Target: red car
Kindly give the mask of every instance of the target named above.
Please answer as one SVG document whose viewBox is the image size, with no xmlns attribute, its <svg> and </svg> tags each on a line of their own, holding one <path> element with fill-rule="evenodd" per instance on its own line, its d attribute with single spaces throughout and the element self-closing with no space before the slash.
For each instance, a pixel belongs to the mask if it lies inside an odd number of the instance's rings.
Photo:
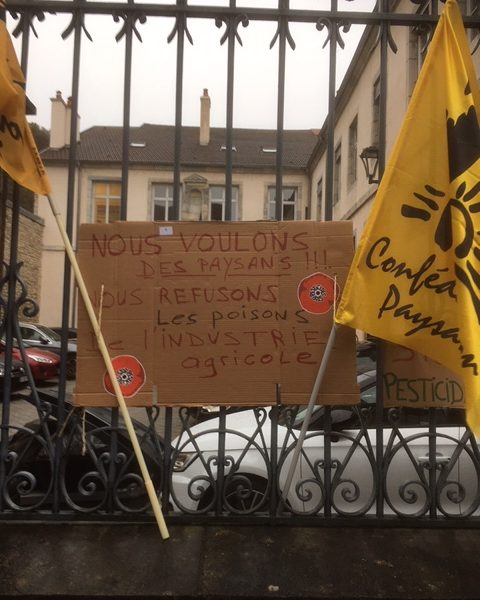
<svg viewBox="0 0 480 600">
<path fill-rule="evenodd" d="M 25 352 L 27 356 L 28 364 L 32 373 L 33 379 L 36 381 L 42 381 L 54 378 L 58 376 L 60 361 L 60 356 L 52 352 L 32 346 L 30 346 L 25 342 L 24 343 Z M 12 358 L 22 361 L 20 349 L 15 344 L 12 350 Z M 4 356 L 5 344 L 2 340 L 0 347 L 2 351 L 2 355 Z"/>
</svg>

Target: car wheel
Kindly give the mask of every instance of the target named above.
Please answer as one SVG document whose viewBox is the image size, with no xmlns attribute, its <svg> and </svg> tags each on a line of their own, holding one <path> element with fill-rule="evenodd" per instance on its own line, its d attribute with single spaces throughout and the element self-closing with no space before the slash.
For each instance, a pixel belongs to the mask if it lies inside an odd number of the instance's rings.
<svg viewBox="0 0 480 600">
<path fill-rule="evenodd" d="M 237 473 L 235 474 L 226 476 L 224 491 L 223 509 L 234 514 L 250 514 L 261 509 L 264 505 L 269 495 L 269 484 L 267 480 L 259 476 L 245 473 Z M 204 512 L 207 508 L 211 510 L 215 508 L 213 487 L 209 487 L 202 496 L 196 510 Z"/>
<path fill-rule="evenodd" d="M 255 475 L 238 473 L 226 479 L 225 486 L 225 500 L 226 508 L 236 513 L 252 513 L 262 508 L 265 503 L 268 496 L 268 481 L 261 477 Z"/>
</svg>

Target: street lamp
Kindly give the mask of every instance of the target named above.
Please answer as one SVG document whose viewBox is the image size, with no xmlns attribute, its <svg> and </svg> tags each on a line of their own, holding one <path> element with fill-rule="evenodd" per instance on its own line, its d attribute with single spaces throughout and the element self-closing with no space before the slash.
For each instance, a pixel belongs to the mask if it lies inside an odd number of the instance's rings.
<svg viewBox="0 0 480 600">
<path fill-rule="evenodd" d="M 375 183 L 379 183 L 379 179 L 377 178 L 379 162 L 378 148 L 374 146 L 371 146 L 364 148 L 360 154 L 361 159 L 365 169 L 366 175 L 370 184 Z"/>
</svg>

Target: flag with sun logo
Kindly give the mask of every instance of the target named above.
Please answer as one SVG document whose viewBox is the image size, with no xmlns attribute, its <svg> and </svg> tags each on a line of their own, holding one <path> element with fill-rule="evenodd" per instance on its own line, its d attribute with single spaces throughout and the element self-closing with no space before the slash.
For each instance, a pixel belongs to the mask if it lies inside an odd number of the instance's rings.
<svg viewBox="0 0 480 600">
<path fill-rule="evenodd" d="M 455 0 L 448 0 L 434 34 L 400 132 L 382 180 L 360 243 L 354 259 L 336 315 L 336 321 L 421 352 L 461 375 L 465 384 L 468 424 L 476 434 L 480 434 L 480 132 L 479 123 L 480 95 L 460 12 Z"/>
</svg>

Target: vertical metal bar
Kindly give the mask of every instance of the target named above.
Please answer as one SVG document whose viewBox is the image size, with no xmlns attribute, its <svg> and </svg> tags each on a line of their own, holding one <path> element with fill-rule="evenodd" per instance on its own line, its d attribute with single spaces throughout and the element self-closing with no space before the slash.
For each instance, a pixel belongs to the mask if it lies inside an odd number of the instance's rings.
<svg viewBox="0 0 480 600">
<path fill-rule="evenodd" d="M 78 12 L 75 17 L 73 55 L 72 79 L 70 138 L 70 147 L 68 165 L 67 198 L 65 229 L 70 240 L 73 236 L 73 224 L 75 201 L 75 188 L 77 157 L 77 135 L 78 121 L 77 123 L 79 88 L 80 61 L 82 26 L 82 15 Z M 68 333 L 71 292 L 72 287 L 70 262 L 65 254 L 64 263 L 61 346 L 61 364 L 58 391 L 57 417 L 59 428 L 62 427 L 65 416 L 66 378 Z M 57 438 L 54 465 L 54 491 L 53 512 L 60 512 L 60 465 L 63 448 L 62 440 Z"/>
<path fill-rule="evenodd" d="M 335 146 L 335 124 L 336 102 L 335 86 L 336 76 L 337 29 L 337 21 L 331 21 L 329 25 L 330 44 L 329 45 L 329 69 L 328 92 L 327 140 L 326 155 L 325 192 L 325 221 L 331 221 L 333 217 L 334 158 Z M 332 13 L 337 12 L 337 0 L 331 0 L 331 9 Z"/>
<path fill-rule="evenodd" d="M 115 482 L 117 475 L 117 465 L 118 443 L 119 413 L 119 408 L 112 408 L 111 413 L 111 429 L 110 452 L 110 457 L 107 475 L 107 502 L 106 506 L 108 512 L 113 512 L 115 509 L 115 500 L 112 491 L 116 489 Z"/>
<path fill-rule="evenodd" d="M 387 94 L 388 76 L 387 72 L 388 62 L 388 31 L 389 25 L 387 21 L 382 21 L 381 25 L 380 46 L 380 97 L 379 102 L 380 106 L 379 113 L 379 179 L 381 179 L 385 169 L 386 159 L 386 140 Z M 386 12 L 389 10 L 389 0 L 380 0 L 383 6 L 383 11 Z"/>
<path fill-rule="evenodd" d="M 278 422 L 281 405 L 281 388 L 280 384 L 276 384 L 276 405 L 270 409 L 271 434 L 270 453 L 271 477 L 271 485 L 270 502 L 269 506 L 270 510 L 270 515 L 273 516 L 276 514 L 278 506 L 278 498 L 279 496 L 277 484 L 278 466 Z"/>
<path fill-rule="evenodd" d="M 437 439 L 436 414 L 436 408 L 429 408 L 429 447 L 428 452 L 429 460 L 428 458 L 429 466 L 429 488 L 431 496 L 431 500 L 429 514 L 432 519 L 437 518 Z"/>
<path fill-rule="evenodd" d="M 235 32 L 236 26 L 234 17 L 228 19 L 228 47 L 227 70 L 227 94 L 226 117 L 226 155 L 225 188 L 225 221 L 232 221 L 232 172 L 233 168 L 232 164 L 233 160 L 233 111 L 234 89 L 235 37 Z M 230 7 L 235 9 L 236 0 L 230 0 Z"/>
<path fill-rule="evenodd" d="M 223 499 L 225 482 L 225 473 L 224 469 L 225 465 L 225 449 L 226 427 L 226 408 L 221 406 L 219 414 L 218 460 L 217 471 L 217 493 L 215 513 L 218 517 L 222 512 Z"/>
<path fill-rule="evenodd" d="M 8 271 L 4 264 L 6 240 L 7 208 L 8 186 L 8 176 L 2 171 L 0 171 L 0 185 L 1 189 L 0 204 L 0 295 L 2 295 L 5 289 L 5 284 L 2 285 L 3 278 L 8 276 Z M 8 410 L 5 410 L 6 404 L 9 400 L 7 377 L 4 375 L 3 381 L 0 388 L 0 394 L 2 394 L 3 400 L 2 416 L 0 434 L 0 512 L 2 511 L 3 505 L 3 493 L 5 477 L 5 463 L 8 441 L 8 427 L 9 417 Z M 5 311 L 0 311 L 0 338 L 5 334 L 8 320 L 8 303 Z"/>
<path fill-rule="evenodd" d="M 27 17 L 23 19 L 22 35 L 21 56 L 20 63 L 21 67 L 26 81 L 27 81 L 28 59 L 29 45 L 30 27 L 31 17 L 29 13 Z"/>
<path fill-rule="evenodd" d="M 11 377 L 12 359 L 12 351 L 13 321 L 17 318 L 15 301 L 18 267 L 19 216 L 19 186 L 15 183 L 13 187 L 13 192 L 11 216 L 11 232 L 9 266 L 7 269 L 8 280 L 7 303 L 7 309 L 5 323 L 5 343 L 4 374 L 3 393 L 2 422 L 0 445 L 0 491 L 4 490 L 6 472 L 5 465 L 5 461 L 8 444 L 8 429 L 10 418 L 10 398 L 12 387 Z M 3 493 L 0 493 L 0 511 L 3 507 Z"/>
<path fill-rule="evenodd" d="M 170 480 L 171 456 L 172 433 L 173 429 L 173 409 L 168 406 L 165 410 L 164 441 L 164 472 L 162 492 L 162 510 L 166 511 L 168 507 L 170 494 Z"/>
<path fill-rule="evenodd" d="M 376 511 L 377 517 L 383 517 L 384 513 L 384 474 L 383 459 L 384 451 L 383 447 L 384 441 L 384 422 L 383 415 L 384 411 L 383 380 L 384 349 L 381 341 L 377 341 L 377 371 L 376 394 L 376 454 L 377 476 L 378 485 L 377 490 L 377 500 Z M 389 25 L 387 21 L 382 21 L 381 25 L 380 44 L 380 94 L 379 129 L 379 178 L 381 178 L 385 169 L 386 155 L 386 126 L 387 104 L 387 72 L 388 50 L 388 29 Z M 383 13 L 389 11 L 389 0 L 380 0 L 380 8 Z"/>
<path fill-rule="evenodd" d="M 179 11 L 177 14 L 177 47 L 176 70 L 176 87 L 175 110 L 175 134 L 173 192 L 173 201 L 172 220 L 180 220 L 181 184 L 181 163 L 181 143 L 183 88 L 184 38 L 185 40 L 185 13 Z M 185 0 L 177 0 L 177 7 L 180 9 L 185 6 Z"/>
<path fill-rule="evenodd" d="M 327 518 L 331 517 L 332 513 L 331 506 L 332 508 L 332 497 L 331 499 L 332 489 L 331 481 L 332 475 L 332 454 L 331 450 L 332 444 L 332 440 L 331 436 L 332 432 L 331 406 L 325 406 L 324 433 L 324 460 L 325 470 L 324 468 L 325 477 L 324 481 L 325 487 L 325 492 L 324 515 Z"/>
<path fill-rule="evenodd" d="M 286 43 L 286 38 L 288 23 L 287 17 L 279 15 L 279 51 L 278 74 L 277 114 L 277 130 L 276 153 L 276 175 L 275 208 L 275 220 L 283 220 L 283 158 L 284 136 L 284 116 L 285 94 Z M 279 0 L 279 11 L 289 8 L 289 0 Z"/>
<path fill-rule="evenodd" d="M 5 247 L 6 241 L 7 206 L 8 178 L 6 174 L 2 171 L 0 171 L 0 187 L 1 191 L 0 202 L 0 279 L 3 277 L 4 269 Z M 1 327 L 1 321 L 0 324 L 0 335 L 2 334 Z"/>
<path fill-rule="evenodd" d="M 133 28 L 132 17 L 130 13 L 126 14 L 125 30 L 125 54 L 124 77 L 124 92 L 123 115 L 122 148 L 122 165 L 121 188 L 120 220 L 127 221 L 128 195 L 129 171 L 130 124 L 131 94 L 132 49 L 132 42 Z M 129 4 L 133 4 L 132 0 L 129 0 Z"/>
<path fill-rule="evenodd" d="M 384 470 L 383 466 L 384 456 L 384 420 L 383 416 L 384 412 L 383 383 L 383 365 L 384 361 L 383 357 L 384 349 L 383 343 L 377 339 L 376 391 L 375 435 L 375 447 L 376 469 L 377 486 L 376 513 L 377 517 L 382 517 L 384 513 L 384 479 L 383 474 Z"/>
<path fill-rule="evenodd" d="M 18 334 L 18 307 L 16 303 L 17 279 L 19 272 L 18 252 L 20 228 L 20 187 L 17 183 L 13 183 L 10 235 L 10 255 L 9 260 L 10 264 L 7 270 L 8 279 L 7 304 L 5 319 L 5 357 L 4 361 L 5 379 L 3 387 L 2 434 L 0 455 L 2 459 L 0 463 L 0 490 L 4 489 L 5 476 L 4 461 L 8 444 L 8 429 L 10 418 L 10 405 L 12 388 L 11 373 L 13 359 L 12 355 L 13 337 Z M 31 16 L 27 12 L 27 16 L 23 19 L 21 55 L 20 64 L 26 79 L 28 64 L 29 40 Z M 8 197 L 8 176 L 4 174 L 4 197 L 5 207 Z M 33 387 L 34 383 L 30 376 L 29 384 Z M 32 388 L 32 394 L 36 397 L 36 390 Z M 6 241 L 2 238 L 2 247 Z M 0 511 L 2 501 L 0 498 Z"/>
<path fill-rule="evenodd" d="M 19 199 L 19 185 L 14 182 L 13 189 L 11 215 L 9 266 L 5 272 L 8 277 L 7 290 L 7 302 L 5 320 L 5 343 L 4 374 L 2 408 L 2 424 L 0 440 L 0 512 L 3 507 L 3 494 L 6 473 L 5 464 L 6 453 L 8 448 L 8 439 L 10 416 L 10 403 L 12 387 L 11 379 L 14 320 L 18 319 L 16 303 L 16 294 L 18 266 L 19 222 L 20 218 Z M 28 65 L 29 31 L 30 18 L 23 19 L 20 65 L 26 79 Z M 3 173 L 4 183 L 3 189 L 4 195 L 2 199 L 5 204 L 3 217 L 6 225 L 6 206 L 8 194 L 8 176 Z M 2 250 L 0 268 L 0 278 L 3 272 L 3 250 L 6 238 L 1 239 Z"/>
</svg>

